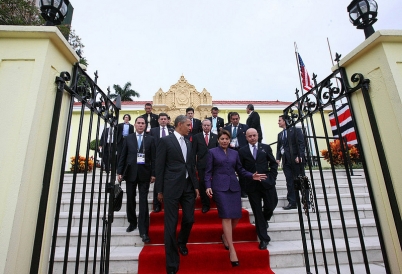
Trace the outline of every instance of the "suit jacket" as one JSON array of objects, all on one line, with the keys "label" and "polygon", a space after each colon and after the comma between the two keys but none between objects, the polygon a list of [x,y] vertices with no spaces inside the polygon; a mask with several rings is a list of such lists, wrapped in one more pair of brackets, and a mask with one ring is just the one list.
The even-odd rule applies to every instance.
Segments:
[{"label": "suit jacket", "polygon": [[237,151],[230,149],[226,149],[226,154],[221,147],[217,147],[209,150],[207,161],[207,165],[205,173],[205,184],[206,188],[211,188],[217,191],[225,191],[229,190],[236,191],[241,191],[240,185],[235,172],[240,175],[247,178],[252,178],[253,174],[245,170],[242,166],[240,162],[239,156]]},{"label": "suit jacket", "polygon": [[189,140],[190,140],[190,137],[194,136],[194,135],[203,131],[202,129],[202,125],[200,120],[195,118],[193,118],[192,127],[192,129],[187,136],[184,137]]},{"label": "suit jacket", "polygon": [[[278,134],[277,145],[276,160],[282,160],[283,163],[292,163],[296,157],[301,157],[305,160],[305,146],[303,134],[300,128],[292,127],[287,129],[287,138],[283,140],[283,130]],[[281,146],[285,150],[283,156],[281,153]]]},{"label": "suit jacket", "polygon": [[[99,145],[102,146],[106,145],[108,139],[109,131],[110,127],[105,129],[104,129],[102,133],[101,138],[99,142]],[[116,143],[114,142],[116,138],[116,133],[114,130],[113,142],[111,143]]]},{"label": "suit jacket", "polygon": [[[247,125],[239,123],[237,127],[237,135],[239,147],[240,148],[248,144],[247,140],[246,139],[246,132],[249,128]],[[224,127],[224,129],[229,131],[232,135],[232,124],[231,124],[228,126]]]},{"label": "suit jacket", "polygon": [[[155,141],[157,147],[159,143],[159,140],[163,137],[161,136],[160,135],[160,127],[158,126],[159,127],[151,128],[151,129],[149,134],[155,138]],[[168,135],[173,134],[174,130],[174,128],[166,126],[168,133]]]},{"label": "suit jacket", "polygon": [[181,148],[175,134],[172,134],[160,139],[156,155],[156,176],[155,186],[157,193],[163,193],[164,197],[168,197],[174,199],[176,199],[180,197],[185,189],[186,185],[186,170],[195,190],[198,189],[198,181],[195,175],[194,157],[193,155],[191,143],[185,139],[187,150],[187,157],[186,161],[184,160]]},{"label": "suit jacket", "polygon": [[208,152],[209,149],[214,148],[218,146],[218,139],[217,135],[210,132],[208,146],[207,146],[205,141],[204,132],[202,132],[193,136],[193,139],[192,144],[195,157],[197,169],[202,169],[206,168],[206,164],[207,160]]},{"label": "suit jacket", "polygon": [[[218,130],[222,127],[223,129],[224,125],[224,119],[220,117],[217,117],[217,124],[216,124],[218,132],[220,131]],[[208,117],[207,120],[208,118],[211,122],[211,130],[212,128],[212,117]]]},{"label": "suit jacket", "polygon": [[253,128],[256,129],[258,134],[259,138],[258,137],[259,142],[263,139],[262,133],[260,119],[258,112],[253,111],[249,116],[246,122],[246,123],[249,128]]},{"label": "suit jacket", "polygon": [[[260,181],[265,189],[268,189],[276,185],[276,180],[278,172],[278,165],[274,156],[273,155],[271,147],[269,145],[258,143],[257,155],[255,160],[253,156],[248,145],[243,147],[238,151],[241,163],[244,168],[248,171],[252,173],[267,174],[267,179]],[[256,187],[260,182],[245,178],[245,191],[255,191]]]},{"label": "suit jacket", "polygon": [[[126,169],[125,180],[128,181],[135,181],[138,175],[140,180],[144,181],[149,180],[151,176],[155,176],[155,163],[156,151],[155,142],[153,137],[143,133],[142,143],[140,148],[138,148],[137,138],[137,134],[134,133],[129,135],[124,139],[122,151],[119,161],[117,170],[117,174],[123,174]],[[145,153],[145,164],[137,164],[137,152],[141,153]]]},{"label": "suit jacket", "polygon": [[[158,119],[158,115],[151,113],[150,116],[151,119],[150,124],[151,128],[158,127],[159,125]],[[143,117],[145,119],[146,123],[146,128],[148,125],[148,114],[144,113],[146,114],[144,114],[139,117]]]},{"label": "suit jacket", "polygon": [[[117,132],[117,143],[118,145],[123,142],[123,133],[124,123],[120,123],[119,125],[118,123]],[[129,129],[128,134],[134,133],[134,126],[131,124],[129,124]]]}]

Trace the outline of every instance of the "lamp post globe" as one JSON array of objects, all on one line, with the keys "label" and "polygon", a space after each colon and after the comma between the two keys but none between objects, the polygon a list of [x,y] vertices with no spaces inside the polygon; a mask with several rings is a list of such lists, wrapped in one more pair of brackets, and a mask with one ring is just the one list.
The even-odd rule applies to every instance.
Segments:
[{"label": "lamp post globe", "polygon": [[347,9],[351,23],[358,29],[364,29],[366,39],[375,32],[372,26],[377,20],[377,14],[378,6],[376,0],[353,0],[349,5]]},{"label": "lamp post globe", "polygon": [[46,26],[49,26],[60,25],[63,21],[67,14],[68,10],[69,0],[40,0],[39,2],[39,6],[41,11],[41,15],[46,21]]}]

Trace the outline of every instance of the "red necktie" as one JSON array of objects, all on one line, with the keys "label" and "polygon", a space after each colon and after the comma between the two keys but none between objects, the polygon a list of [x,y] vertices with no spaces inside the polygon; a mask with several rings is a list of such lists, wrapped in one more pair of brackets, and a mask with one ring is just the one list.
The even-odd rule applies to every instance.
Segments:
[{"label": "red necktie", "polygon": [[190,128],[190,132],[191,134],[189,139],[191,143],[192,141],[192,128],[193,130],[192,124],[192,120],[191,118]]},{"label": "red necktie", "polygon": [[205,136],[205,140],[207,147],[208,145],[208,134],[206,134]]}]

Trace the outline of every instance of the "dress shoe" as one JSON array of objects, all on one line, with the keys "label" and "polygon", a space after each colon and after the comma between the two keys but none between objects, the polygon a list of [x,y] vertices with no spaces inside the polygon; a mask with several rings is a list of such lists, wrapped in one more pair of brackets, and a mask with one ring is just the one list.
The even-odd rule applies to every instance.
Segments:
[{"label": "dress shoe", "polygon": [[150,239],[148,235],[147,234],[143,234],[142,236],[141,234],[142,241],[145,243],[149,243],[150,241]]},{"label": "dress shoe", "polygon": [[188,250],[186,246],[184,245],[179,245],[178,248],[179,251],[183,256],[187,256],[188,254]]},{"label": "dress shoe", "polygon": [[131,224],[127,227],[126,232],[130,232],[134,231],[137,227],[136,223],[135,225],[130,223]]},{"label": "dress shoe", "polygon": [[[239,266],[239,261],[231,261],[230,259],[232,267],[236,267]],[[229,259],[230,257],[230,252],[229,254]]]},{"label": "dress shoe", "polygon": [[268,249],[267,248],[267,247],[269,243],[269,241],[261,241],[259,245],[259,249],[262,250]]},{"label": "dress shoe", "polygon": [[161,211],[161,206],[159,205],[157,205],[154,210],[155,213],[157,213]]},{"label": "dress shoe", "polygon": [[242,191],[241,194],[241,198],[247,198],[248,197],[246,193]]},{"label": "dress shoe", "polygon": [[202,209],[202,213],[207,213],[210,209],[211,208],[207,206],[203,206]]},{"label": "dress shoe", "polygon": [[287,206],[283,207],[284,210],[297,209],[297,206],[295,205],[293,205],[289,203]]},{"label": "dress shoe", "polygon": [[226,245],[224,241],[224,235],[222,235],[221,238],[223,244],[225,249],[228,250],[229,250],[229,246]]}]

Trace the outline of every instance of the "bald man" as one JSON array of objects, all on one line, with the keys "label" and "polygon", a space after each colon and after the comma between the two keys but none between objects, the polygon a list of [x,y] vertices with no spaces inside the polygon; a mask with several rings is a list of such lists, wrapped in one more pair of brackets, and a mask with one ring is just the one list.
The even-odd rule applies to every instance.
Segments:
[{"label": "bald man", "polygon": [[[271,239],[268,235],[268,221],[272,216],[278,202],[278,198],[275,185],[278,172],[277,170],[278,166],[270,146],[258,142],[259,136],[257,130],[253,128],[249,128],[246,132],[247,145],[239,149],[238,153],[243,167],[251,173],[266,174],[267,179],[259,181],[245,178],[245,188],[255,219],[255,223],[257,234],[260,240],[259,249],[263,250],[267,248],[267,246]],[[264,202],[264,206],[262,206],[262,201]]]}]

